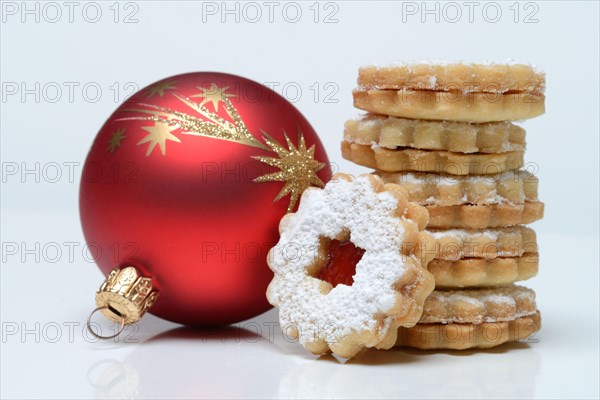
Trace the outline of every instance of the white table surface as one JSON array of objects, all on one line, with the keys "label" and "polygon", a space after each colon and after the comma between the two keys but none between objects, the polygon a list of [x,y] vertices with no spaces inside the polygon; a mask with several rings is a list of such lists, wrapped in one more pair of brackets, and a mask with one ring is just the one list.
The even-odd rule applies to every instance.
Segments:
[{"label": "white table surface", "polygon": [[[595,238],[540,235],[541,275],[524,284],[536,290],[538,305],[543,317],[543,329],[526,343],[516,343],[485,351],[422,351],[407,349],[368,352],[358,359],[343,362],[331,356],[316,357],[308,353],[299,345],[286,340],[277,326],[277,314],[274,310],[230,328],[211,331],[195,331],[147,315],[134,329],[130,328],[118,341],[95,341],[85,330],[85,321],[93,303],[93,292],[103,277],[92,263],[71,264],[67,267],[32,261],[22,264],[9,262],[2,267],[2,398],[328,398],[332,397],[365,398],[531,398],[593,398],[598,396],[598,244]],[[36,213],[2,213],[3,226],[12,226],[10,234],[3,233],[3,240],[18,242],[32,236],[31,228],[37,226],[34,236],[40,240],[67,241],[72,231],[79,229],[77,217],[66,213]]]}]

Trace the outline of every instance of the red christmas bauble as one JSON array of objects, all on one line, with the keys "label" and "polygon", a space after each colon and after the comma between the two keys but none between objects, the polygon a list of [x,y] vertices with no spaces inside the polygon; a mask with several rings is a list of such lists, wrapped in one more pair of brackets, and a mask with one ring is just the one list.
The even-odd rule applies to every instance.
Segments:
[{"label": "red christmas bauble", "polygon": [[80,186],[80,212],[84,234],[90,250],[105,276],[116,266],[132,265],[151,278],[160,295],[149,312],[168,320],[189,325],[204,326],[225,325],[253,317],[270,308],[264,293],[273,275],[266,264],[267,253],[278,239],[278,222],[285,213],[294,209],[302,191],[310,186],[322,186],[332,175],[325,151],[315,131],[297,109],[281,96],[261,84],[233,75],[210,72],[183,74],[162,80],[136,93],[115,111],[100,130],[87,157]]}]

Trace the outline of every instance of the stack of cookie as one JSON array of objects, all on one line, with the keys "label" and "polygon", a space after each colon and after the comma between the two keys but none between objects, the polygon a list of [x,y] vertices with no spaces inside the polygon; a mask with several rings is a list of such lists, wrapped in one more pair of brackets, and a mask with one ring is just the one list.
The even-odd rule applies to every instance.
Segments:
[{"label": "stack of cookie", "polygon": [[538,257],[535,231],[523,225],[542,219],[544,205],[537,198],[537,177],[523,169],[525,144],[525,130],[511,121],[528,119],[544,114],[545,75],[530,65],[509,63],[497,64],[434,64],[422,63],[379,67],[362,67],[359,72],[358,87],[354,92],[354,106],[369,113],[346,123],[342,149],[343,157],[360,165],[374,168],[383,181],[404,186],[411,200],[426,207],[429,212],[428,231],[433,240],[429,250],[435,258],[427,265],[436,282],[436,289],[426,301],[421,319],[414,328],[400,328],[397,344],[423,348],[451,348],[490,347],[528,337],[540,328],[540,319],[533,291],[513,284],[537,275]]}]

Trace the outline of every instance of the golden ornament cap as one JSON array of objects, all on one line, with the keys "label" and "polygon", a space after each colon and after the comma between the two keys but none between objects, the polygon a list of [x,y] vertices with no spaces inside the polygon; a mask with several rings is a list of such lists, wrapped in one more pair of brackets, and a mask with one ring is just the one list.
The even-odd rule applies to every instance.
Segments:
[{"label": "golden ornament cap", "polygon": [[[128,266],[123,268],[114,268],[96,292],[96,304],[97,308],[93,311],[88,320],[88,328],[97,338],[110,338],[115,337],[122,331],[124,326],[135,323],[140,320],[147,311],[155,302],[159,294],[157,290],[153,288],[152,278],[141,276],[138,270],[132,266]],[[109,320],[122,325],[119,330],[114,336],[101,336],[97,334],[91,329],[90,322],[91,316],[99,310]]]}]

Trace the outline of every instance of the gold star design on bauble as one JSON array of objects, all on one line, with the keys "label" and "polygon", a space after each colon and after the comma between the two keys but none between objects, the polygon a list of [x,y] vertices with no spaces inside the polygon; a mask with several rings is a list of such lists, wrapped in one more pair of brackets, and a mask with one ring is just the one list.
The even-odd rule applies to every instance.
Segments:
[{"label": "gold star design on bauble", "polygon": [[159,145],[163,157],[166,153],[166,141],[169,140],[181,143],[180,139],[173,135],[171,132],[179,127],[177,125],[173,126],[161,121],[156,121],[154,126],[143,126],[142,129],[150,133],[137,143],[138,146],[148,142],[150,143],[146,153],[147,158],[150,155],[157,144]]},{"label": "gold star design on bauble", "polygon": [[219,102],[224,102],[227,98],[231,97],[235,97],[235,95],[231,93],[226,93],[228,88],[227,86],[220,88],[215,83],[211,83],[210,88],[197,87],[202,93],[197,94],[190,97],[199,97],[204,99],[201,104],[202,106],[206,103],[211,102],[215,111],[218,112]]},{"label": "gold star design on bauble", "polygon": [[107,151],[112,153],[118,147],[120,147],[121,143],[121,141],[127,137],[123,135],[126,129],[122,128],[117,130],[112,134],[112,135],[110,140],[108,141],[109,145],[108,146]]},{"label": "gold star design on bauble", "polygon": [[263,133],[264,139],[268,146],[276,153],[278,157],[253,156],[255,159],[279,169],[278,172],[263,175],[255,179],[254,182],[274,182],[276,181],[285,182],[285,184],[273,201],[277,201],[288,194],[291,194],[287,212],[291,212],[302,193],[310,186],[324,187],[324,183],[317,175],[318,171],[324,168],[325,164],[319,162],[314,159],[315,146],[314,145],[307,149],[304,138],[300,130],[298,133],[298,148],[294,145],[285,132],[284,135],[288,148],[286,149],[273,138],[264,132]]},{"label": "gold star design on bauble", "polygon": [[146,90],[145,94],[148,99],[152,98],[153,96],[157,94],[161,97],[163,97],[166,90],[171,90],[176,89],[175,85],[176,81],[164,80],[165,81],[160,81],[156,83],[151,86]]}]

